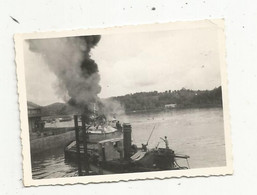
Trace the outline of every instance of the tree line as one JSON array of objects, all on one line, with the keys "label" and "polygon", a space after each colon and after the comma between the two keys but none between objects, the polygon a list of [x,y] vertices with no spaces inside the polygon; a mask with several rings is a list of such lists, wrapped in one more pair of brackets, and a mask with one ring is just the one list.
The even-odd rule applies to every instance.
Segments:
[{"label": "tree line", "polygon": [[[175,91],[168,90],[164,92],[159,92],[155,91],[149,92],[142,92],[120,96],[108,98],[107,100],[114,100],[119,103],[124,109],[126,113],[138,111],[148,111],[161,110],[165,109],[165,105],[173,104],[177,108],[193,108],[216,107],[222,107],[222,92],[221,87],[217,87],[212,90],[192,90],[183,88],[180,90],[173,90]],[[42,107],[42,116],[63,115],[72,114],[76,113],[76,109],[67,103],[55,103],[50,105]]]},{"label": "tree line", "polygon": [[109,98],[119,102],[124,107],[126,112],[136,111],[153,110],[160,110],[165,109],[165,105],[173,104],[175,108],[180,108],[215,107],[222,107],[222,92],[221,87],[217,87],[212,90],[192,90],[183,88],[180,90],[173,90],[175,91],[168,90],[164,92],[159,92],[155,91],[149,92],[142,92],[120,96]]}]

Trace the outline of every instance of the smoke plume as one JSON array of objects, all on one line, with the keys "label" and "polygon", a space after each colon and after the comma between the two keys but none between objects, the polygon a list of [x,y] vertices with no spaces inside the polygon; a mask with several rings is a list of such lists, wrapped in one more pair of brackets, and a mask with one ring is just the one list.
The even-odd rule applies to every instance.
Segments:
[{"label": "smoke plume", "polygon": [[99,99],[97,95],[100,93],[101,89],[100,84],[99,86],[100,77],[97,65],[93,59],[91,59],[90,52],[91,49],[96,46],[100,39],[100,35],[95,35],[93,36],[70,37],[66,38],[40,39],[29,40],[29,46],[30,50],[37,53],[42,56],[51,71],[56,75],[58,79],[57,90],[57,94],[62,95],[64,100],[70,99],[69,103],[78,107],[88,107],[90,103],[96,102]]},{"label": "smoke plume", "polygon": [[103,99],[101,102],[101,106],[102,105],[100,110],[102,114],[104,114],[108,119],[112,119],[114,117],[118,116],[120,117],[121,115],[125,115],[125,110],[124,106],[121,105],[120,102],[117,101],[111,98],[107,99]]}]

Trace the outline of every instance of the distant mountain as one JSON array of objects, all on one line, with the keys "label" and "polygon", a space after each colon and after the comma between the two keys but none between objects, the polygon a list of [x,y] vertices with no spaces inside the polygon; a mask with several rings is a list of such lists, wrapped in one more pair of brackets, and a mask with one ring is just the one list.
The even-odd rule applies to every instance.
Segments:
[{"label": "distant mountain", "polygon": [[58,115],[65,109],[66,105],[65,103],[54,103],[46,106],[42,106],[41,111],[43,116],[44,115],[56,115],[56,114]]},{"label": "distant mountain", "polygon": [[54,103],[46,106],[42,106],[41,109],[42,115],[44,116],[61,115],[67,115],[76,113],[76,112],[75,108],[66,103],[61,103],[57,102],[59,103]]},{"label": "distant mountain", "polygon": [[42,107],[30,101],[27,101],[27,106],[30,107],[35,107],[33,108]]}]

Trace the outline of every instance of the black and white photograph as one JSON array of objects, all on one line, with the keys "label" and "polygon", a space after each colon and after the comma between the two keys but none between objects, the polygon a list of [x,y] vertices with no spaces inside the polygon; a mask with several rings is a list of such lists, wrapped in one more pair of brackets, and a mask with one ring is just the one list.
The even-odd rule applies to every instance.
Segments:
[{"label": "black and white photograph", "polygon": [[55,184],[102,182],[136,179],[161,178],[188,176],[203,176],[232,174],[232,164],[228,108],[225,51],[225,40],[223,19],[188,22],[182,22],[103,29],[79,31],[25,34],[16,35],[17,68],[23,151],[23,166],[25,185]]}]

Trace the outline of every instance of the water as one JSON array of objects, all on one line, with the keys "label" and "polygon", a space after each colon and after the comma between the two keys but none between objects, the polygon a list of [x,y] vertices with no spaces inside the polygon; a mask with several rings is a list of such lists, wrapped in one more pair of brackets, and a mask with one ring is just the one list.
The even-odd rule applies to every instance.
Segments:
[{"label": "water", "polygon": [[[148,144],[149,148],[153,148],[159,144],[159,147],[165,147],[164,142],[159,138],[162,137],[167,136],[170,148],[172,148],[176,153],[181,154],[189,155],[190,168],[202,168],[224,166],[226,165],[223,119],[222,108],[210,108],[206,109],[192,109],[172,110],[168,112],[150,113],[137,113],[127,116],[125,120],[120,120],[124,122],[130,122],[132,126],[132,136],[133,142],[141,147],[141,143],[146,143],[153,128],[155,128]],[[77,165],[65,162],[64,157],[63,148],[59,148],[54,150],[45,152],[37,155],[32,156],[32,173],[34,179],[64,177],[77,176]],[[182,160],[178,162],[181,165],[186,165],[186,161]]]}]

